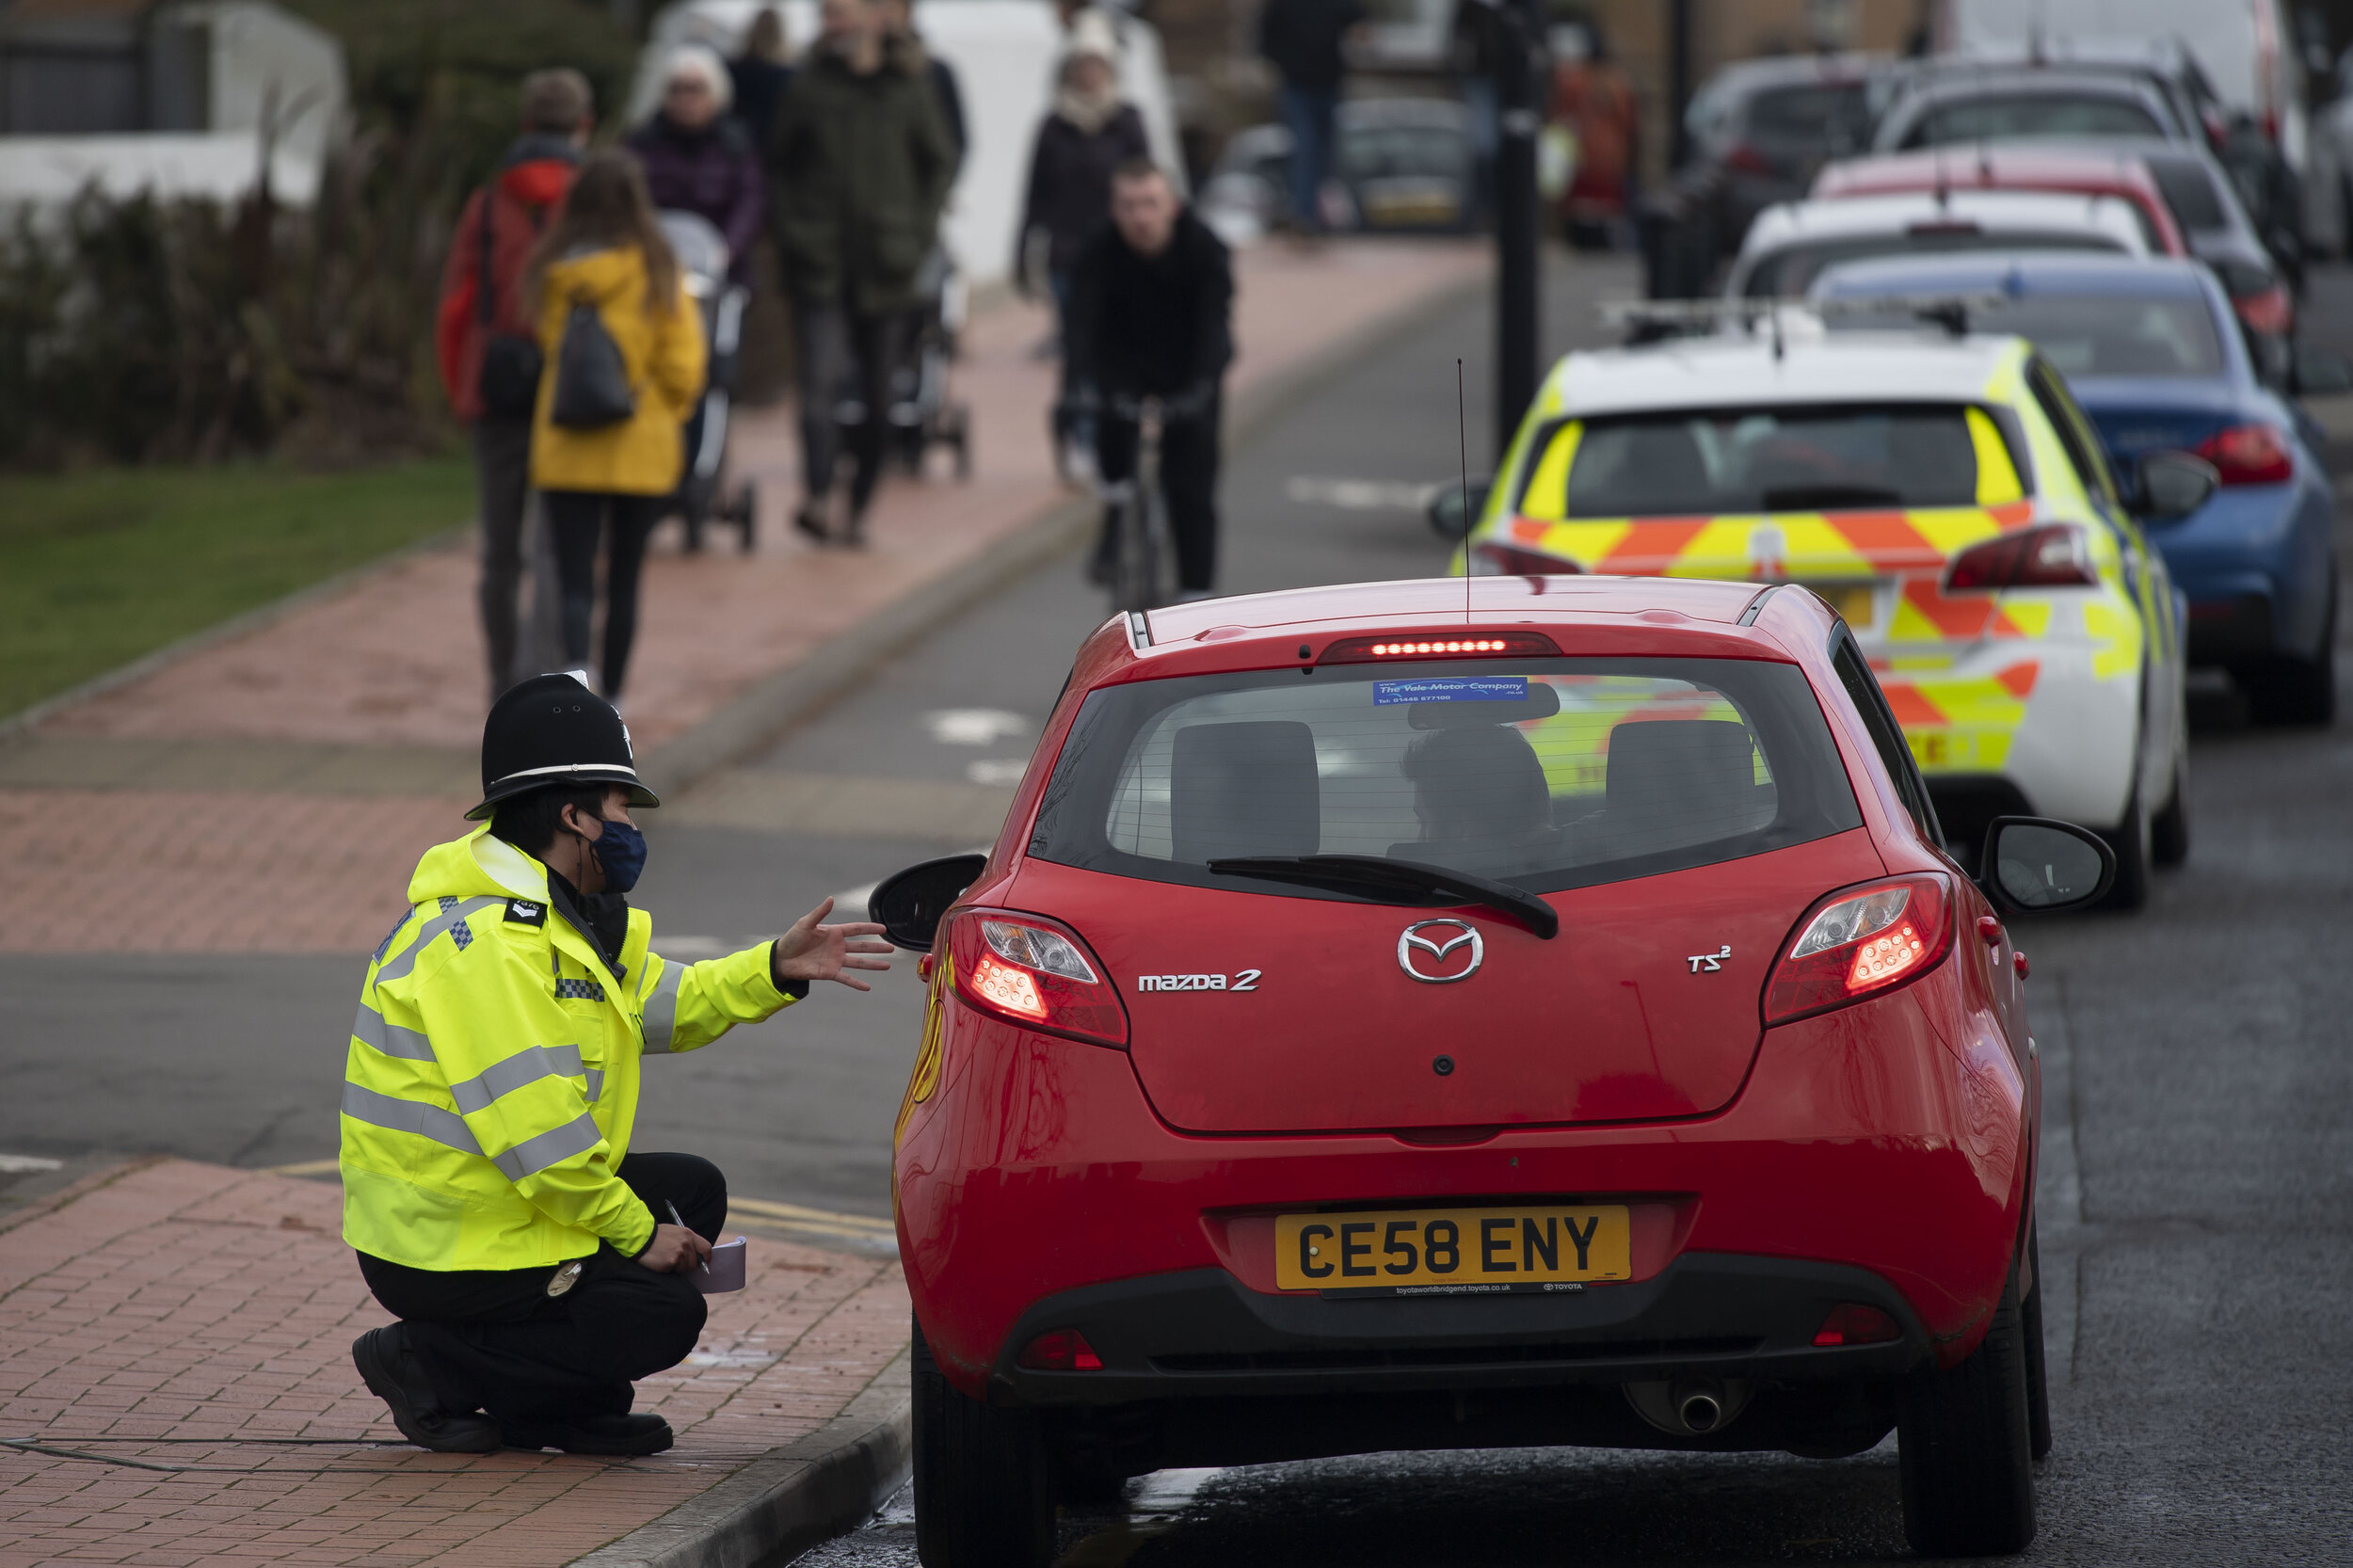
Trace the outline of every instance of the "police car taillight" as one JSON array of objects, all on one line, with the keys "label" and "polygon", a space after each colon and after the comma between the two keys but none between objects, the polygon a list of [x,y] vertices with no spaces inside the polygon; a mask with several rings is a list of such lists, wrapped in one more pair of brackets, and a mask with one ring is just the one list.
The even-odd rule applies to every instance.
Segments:
[{"label": "police car taillight", "polygon": [[1122,1048],[1128,1041],[1128,1020],[1115,990],[1074,931],[1037,915],[968,909],[951,915],[940,949],[947,953],[957,996],[979,1010],[1026,1028]]},{"label": "police car taillight", "polygon": [[1534,551],[1493,540],[1485,540],[1471,547],[1467,563],[1469,574],[1475,576],[1527,575],[1531,576],[1582,574],[1582,568],[1573,562]]},{"label": "police car taillight", "polygon": [[1933,968],[1949,949],[1952,937],[1951,889],[1944,873],[1926,872],[1839,890],[1819,901],[1801,921],[1768,982],[1763,1012],[1768,1026],[1837,1008],[1906,984]]},{"label": "police car taillight", "polygon": [[1433,632],[1412,632],[1345,639],[1331,644],[1317,662],[1323,664],[1354,664],[1439,658],[1524,656],[1558,657],[1559,647],[1545,634],[1520,632],[1455,631]]},{"label": "police car taillight", "polygon": [[1953,556],[1945,583],[1947,591],[1978,590],[2096,584],[2098,578],[2090,564],[2084,531],[2071,524],[2047,524],[1997,535]]}]

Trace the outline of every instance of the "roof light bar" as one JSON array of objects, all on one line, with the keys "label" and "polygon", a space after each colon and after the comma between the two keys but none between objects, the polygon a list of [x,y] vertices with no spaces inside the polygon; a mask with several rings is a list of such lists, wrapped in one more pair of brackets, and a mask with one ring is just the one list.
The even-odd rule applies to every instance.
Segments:
[{"label": "roof light bar", "polygon": [[1760,323],[1785,313],[1820,320],[1866,315],[1908,316],[1940,325],[1952,336],[1965,335],[1974,317],[2009,304],[2008,296],[1996,291],[1796,299],[1773,296],[1698,299],[1638,300],[1604,300],[1596,307],[1601,320],[1608,326],[1703,328],[1737,325],[1753,328]]}]

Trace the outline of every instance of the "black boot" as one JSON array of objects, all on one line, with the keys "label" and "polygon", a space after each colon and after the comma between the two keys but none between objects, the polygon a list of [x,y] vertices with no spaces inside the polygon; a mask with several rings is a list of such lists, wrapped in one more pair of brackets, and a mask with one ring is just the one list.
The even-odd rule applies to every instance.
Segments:
[{"label": "black boot", "polygon": [[613,1456],[645,1456],[667,1450],[675,1440],[666,1420],[655,1414],[580,1416],[558,1420],[502,1422],[500,1429],[505,1447],[531,1449],[552,1448],[570,1453]]},{"label": "black boot", "polygon": [[353,1361],[368,1388],[389,1406],[397,1430],[411,1443],[432,1451],[475,1453],[495,1452],[502,1445],[498,1424],[475,1413],[453,1413],[442,1409],[400,1323],[364,1333],[352,1345]]}]

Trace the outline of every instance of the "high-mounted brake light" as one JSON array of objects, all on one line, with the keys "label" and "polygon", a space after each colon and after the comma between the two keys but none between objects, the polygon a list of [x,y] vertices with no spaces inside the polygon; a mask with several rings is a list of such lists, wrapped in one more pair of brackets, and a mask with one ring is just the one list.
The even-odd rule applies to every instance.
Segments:
[{"label": "high-mounted brake light", "polygon": [[1468,562],[1469,573],[1474,576],[1529,575],[1535,576],[1582,574],[1582,568],[1573,562],[1547,554],[1488,539],[1472,547]]},{"label": "high-mounted brake light", "polygon": [[1516,656],[1555,657],[1560,653],[1557,645],[1545,634],[1521,632],[1419,632],[1346,639],[1330,644],[1318,662],[1324,664],[1370,663],[1400,659]]},{"label": "high-mounted brake light", "polygon": [[2001,534],[1957,553],[1947,568],[1946,591],[1996,590],[2016,587],[2096,585],[2098,578],[2090,564],[2083,530],[2072,524],[2047,524]]},{"label": "high-mounted brake light", "polygon": [[2286,441],[2278,429],[2264,424],[2248,424],[2228,428],[2207,439],[2193,453],[2215,466],[2220,486],[2281,483],[2294,478],[2293,456]]},{"label": "high-mounted brake light", "polygon": [[1128,1036],[1127,1016],[1114,990],[1075,933],[1043,917],[995,911],[961,910],[951,916],[938,949],[948,954],[958,996],[977,1009],[1030,1029],[1124,1048]]},{"label": "high-mounted brake light", "polygon": [[1952,936],[1950,887],[1944,873],[1927,872],[1841,890],[1817,903],[1797,927],[1797,934],[1769,979],[1764,1004],[1764,1022],[1769,1026],[1836,1008],[1903,984],[1932,969],[1947,952]]}]

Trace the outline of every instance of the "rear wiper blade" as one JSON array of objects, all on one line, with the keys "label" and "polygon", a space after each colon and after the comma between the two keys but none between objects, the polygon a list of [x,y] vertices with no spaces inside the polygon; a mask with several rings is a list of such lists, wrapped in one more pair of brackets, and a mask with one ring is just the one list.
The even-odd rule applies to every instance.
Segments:
[{"label": "rear wiper blade", "polygon": [[1560,930],[1557,911],[1541,898],[1512,885],[1426,863],[1363,855],[1322,854],[1307,856],[1270,856],[1218,858],[1207,863],[1211,873],[1286,882],[1355,894],[1377,902],[1416,904],[1467,903],[1481,904],[1514,919],[1541,938],[1552,939]]}]

